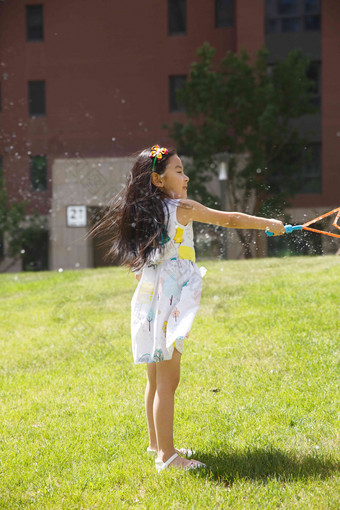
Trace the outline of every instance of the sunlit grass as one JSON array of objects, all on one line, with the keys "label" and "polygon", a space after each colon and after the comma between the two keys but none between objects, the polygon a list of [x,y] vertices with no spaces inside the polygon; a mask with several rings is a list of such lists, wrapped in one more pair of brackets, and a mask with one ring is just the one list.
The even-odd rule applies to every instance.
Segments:
[{"label": "sunlit grass", "polygon": [[8,274],[0,276],[0,402],[0,509],[63,509],[158,508],[311,509],[337,509],[339,505],[338,453],[339,403],[337,390],[340,325],[339,303],[340,257],[316,257],[203,263],[207,268],[201,306],[183,354],[181,380],[177,395],[175,433],[177,446],[192,446],[197,452],[196,457],[205,462],[210,469],[199,473],[169,470],[158,476],[151,458],[146,455],[147,434],[143,405],[145,367],[133,365],[130,344],[130,302],[135,285],[134,277],[122,268],[56,272]]}]

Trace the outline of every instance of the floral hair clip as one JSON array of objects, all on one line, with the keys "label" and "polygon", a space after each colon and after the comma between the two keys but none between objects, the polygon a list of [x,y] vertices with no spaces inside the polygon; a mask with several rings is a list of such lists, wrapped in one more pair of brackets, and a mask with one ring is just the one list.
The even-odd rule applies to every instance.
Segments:
[{"label": "floral hair clip", "polygon": [[156,161],[162,159],[163,155],[165,155],[168,153],[168,149],[163,147],[159,147],[159,145],[154,145],[156,146],[153,146],[149,155],[150,158],[155,158],[153,159],[152,172],[154,169]]}]

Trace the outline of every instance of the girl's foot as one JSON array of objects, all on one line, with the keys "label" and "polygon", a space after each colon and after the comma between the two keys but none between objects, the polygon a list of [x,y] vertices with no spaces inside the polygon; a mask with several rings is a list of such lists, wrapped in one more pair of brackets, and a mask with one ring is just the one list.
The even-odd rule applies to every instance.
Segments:
[{"label": "girl's foot", "polygon": [[[188,458],[191,458],[196,452],[193,450],[185,448],[180,448],[182,449],[175,449],[175,452],[180,456],[184,456]],[[157,449],[151,448],[153,447],[148,447],[147,450],[148,453],[152,455],[157,455]]]},{"label": "girl's foot", "polygon": [[200,467],[206,467],[206,465],[201,462],[197,460],[191,459],[191,460],[178,456],[168,465],[171,467],[177,467],[187,469],[189,468],[194,469]]},{"label": "girl's foot", "polygon": [[189,460],[181,457],[176,453],[164,462],[157,458],[155,462],[158,472],[169,467],[181,468],[185,470],[195,469],[202,468],[206,467],[206,465],[198,460]]}]

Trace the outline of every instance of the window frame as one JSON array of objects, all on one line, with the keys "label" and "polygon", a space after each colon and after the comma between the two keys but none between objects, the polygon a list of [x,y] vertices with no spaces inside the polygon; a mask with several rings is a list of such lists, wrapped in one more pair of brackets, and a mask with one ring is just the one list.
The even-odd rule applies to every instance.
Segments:
[{"label": "window frame", "polygon": [[[181,74],[182,75],[178,74],[174,75],[169,75],[169,113],[181,113],[185,112],[185,107],[180,105],[177,100],[177,91],[181,90],[185,85],[187,81],[187,75]],[[176,79],[182,80],[182,85],[176,88]]]},{"label": "window frame", "polygon": [[[45,117],[46,115],[46,81],[44,80],[32,80],[28,81],[28,109],[29,117],[32,118],[41,117]],[[43,97],[40,99],[41,103],[42,107],[43,105],[42,111],[38,111],[38,109],[35,110],[37,111],[33,111],[34,102],[32,96],[34,94],[38,92],[33,90],[34,85],[32,84],[37,84],[39,83],[43,85],[41,91]]]},{"label": "window frame", "polygon": [[[311,151],[310,161],[305,161],[301,168],[301,183],[299,187],[298,194],[322,194],[322,142],[312,142],[308,144],[307,149]],[[317,189],[311,189],[307,184],[314,180],[317,180]],[[318,165],[312,165],[316,158]]]},{"label": "window frame", "polygon": [[231,11],[230,16],[227,22],[228,23],[224,23],[218,20],[219,16],[219,7],[220,7],[222,11],[222,6],[219,6],[219,3],[221,3],[221,0],[215,0],[215,28],[229,28],[234,26],[235,24],[235,1],[233,0],[224,0],[229,2],[231,7]]},{"label": "window frame", "polygon": [[[25,6],[26,12],[26,42],[40,42],[44,41],[44,4],[28,4]],[[39,7],[41,10],[41,21],[40,25],[32,25],[34,24],[29,25],[29,15],[33,16],[32,10],[38,10]],[[41,34],[40,36],[34,35],[34,31],[38,32],[38,30]],[[31,14],[30,12],[31,9]]]},{"label": "window frame", "polygon": [[[187,0],[168,0],[168,35],[172,37],[175,36],[182,36],[187,34]],[[171,24],[173,20],[173,15],[174,15],[172,11],[175,7],[174,1],[175,3],[175,1],[184,3],[184,7],[183,11],[184,17],[184,25],[185,25],[184,29],[178,29],[180,30],[173,29]],[[176,7],[180,9],[181,9],[181,6]]]},{"label": "window frame", "polygon": [[[296,4],[297,8],[295,13],[290,12],[284,13],[280,12],[280,0],[266,0],[265,13],[265,27],[266,35],[307,32],[321,32],[321,0],[319,0],[316,6],[312,9],[307,9],[307,0],[296,0]],[[299,26],[297,30],[284,30],[285,23],[288,27],[289,20],[296,20]],[[310,28],[307,28],[307,19],[313,18]],[[314,22],[317,28],[313,28],[313,24]]]}]

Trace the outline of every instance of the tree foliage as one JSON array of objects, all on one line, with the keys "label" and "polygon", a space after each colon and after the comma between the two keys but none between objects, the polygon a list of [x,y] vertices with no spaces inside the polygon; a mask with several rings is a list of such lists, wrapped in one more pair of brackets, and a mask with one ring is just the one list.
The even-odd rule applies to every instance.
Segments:
[{"label": "tree foliage", "polygon": [[14,202],[9,205],[8,195],[3,176],[0,174],[0,234],[2,238],[6,234],[8,241],[7,250],[3,255],[13,259],[12,263],[22,255],[22,249],[23,245],[27,246],[34,245],[38,233],[47,228],[46,221],[42,219],[40,215],[36,212],[27,219],[25,213],[25,209],[28,204],[28,201],[20,202]]},{"label": "tree foliage", "polygon": [[[280,214],[298,190],[305,156],[303,149],[307,141],[299,133],[292,120],[316,111],[309,98],[315,83],[307,77],[309,61],[298,49],[290,52],[286,58],[269,69],[267,63],[268,51],[264,49],[257,52],[252,63],[245,49],[238,55],[229,51],[218,64],[214,64],[215,49],[206,43],[197,51],[198,61],[192,63],[189,78],[185,86],[178,94],[178,98],[185,108],[187,119],[185,124],[177,122],[168,128],[181,154],[190,157],[192,162],[188,169],[191,184],[190,188],[192,196],[209,204],[213,198],[206,190],[206,184],[217,170],[216,154],[229,152],[227,194],[231,209],[257,215]],[[249,256],[249,233],[238,231],[239,236]]]}]

